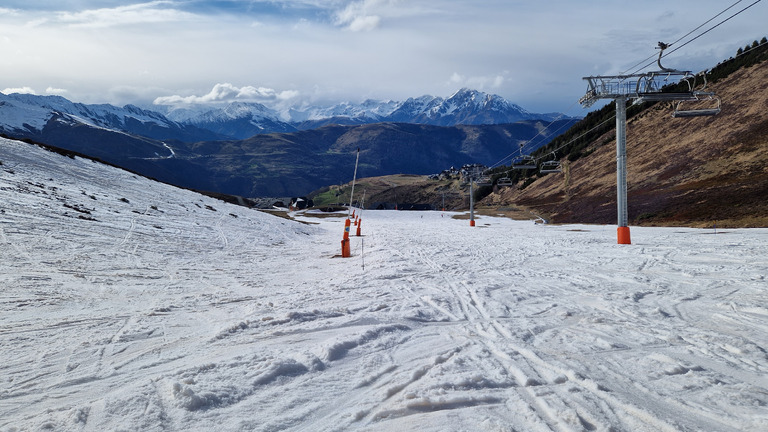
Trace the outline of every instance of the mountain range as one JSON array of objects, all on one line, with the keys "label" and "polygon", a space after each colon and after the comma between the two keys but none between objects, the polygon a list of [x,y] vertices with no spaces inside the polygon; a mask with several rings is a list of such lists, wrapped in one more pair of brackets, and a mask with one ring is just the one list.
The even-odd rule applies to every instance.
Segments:
[{"label": "mountain range", "polygon": [[532,113],[500,96],[463,88],[447,98],[426,95],[416,98],[409,98],[403,102],[366,100],[359,104],[344,102],[329,106],[309,106],[288,109],[281,112],[257,103],[236,102],[223,107],[198,107],[188,108],[162,107],[169,118],[182,124],[191,125],[228,135],[233,138],[244,139],[260,133],[283,132],[313,129],[331,124],[356,125],[389,122],[443,126],[500,124],[513,123],[523,120],[541,120],[550,121],[565,117],[559,113]]},{"label": "mountain range", "polygon": [[259,103],[247,102],[234,102],[223,105],[156,106],[151,109],[130,105],[119,107],[107,104],[90,104],[74,103],[60,96],[40,96],[28,94],[0,94],[0,131],[12,136],[41,138],[46,124],[52,120],[113,130],[158,140],[175,140],[190,142],[223,139],[245,139],[258,134],[293,132],[312,129],[331,124],[352,125],[392,122],[443,126],[497,124],[512,123],[523,120],[552,120],[565,117],[557,113],[531,113],[499,96],[468,89],[461,89],[448,98],[429,96],[410,98],[403,102],[367,100],[361,103],[344,102],[329,106],[306,106],[279,111]]},{"label": "mountain range", "polygon": [[469,163],[493,164],[524,145],[531,151],[548,142],[554,135],[576,121],[568,118],[557,120],[558,126],[542,134],[555,115],[530,113],[500,97],[464,89],[447,99],[425,96],[400,103],[368,101],[358,104],[340,104],[330,107],[307,107],[289,113],[294,120],[288,123],[276,110],[254,103],[234,103],[215,109],[176,108],[163,113],[134,106],[90,105],[75,103],[59,96],[38,96],[26,94],[0,95],[0,133],[9,137],[27,139],[83,154],[182,187],[249,197],[302,195],[322,187],[346,181],[352,172],[355,150],[361,149],[360,176],[376,176],[399,173],[428,174]]}]

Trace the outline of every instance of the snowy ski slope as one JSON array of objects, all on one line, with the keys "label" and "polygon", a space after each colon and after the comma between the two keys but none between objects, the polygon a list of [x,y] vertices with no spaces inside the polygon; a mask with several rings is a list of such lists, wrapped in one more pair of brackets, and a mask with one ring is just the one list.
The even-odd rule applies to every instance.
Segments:
[{"label": "snowy ski slope", "polygon": [[0,431],[54,430],[61,431],[349,431],[768,431],[768,229],[706,230],[680,228],[632,228],[633,246],[615,245],[615,227],[586,225],[550,226],[493,217],[479,218],[475,228],[442,212],[364,211],[361,237],[352,237],[352,259],[339,259],[343,219],[298,216],[314,225],[301,224],[214,200],[89,161],[57,155],[23,143],[0,140]]}]

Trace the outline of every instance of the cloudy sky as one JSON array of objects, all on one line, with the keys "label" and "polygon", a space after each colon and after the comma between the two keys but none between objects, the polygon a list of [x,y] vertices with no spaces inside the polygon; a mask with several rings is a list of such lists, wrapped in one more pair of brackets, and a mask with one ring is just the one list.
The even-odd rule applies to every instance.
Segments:
[{"label": "cloudy sky", "polygon": [[[521,0],[169,0],[145,1],[81,0],[4,0],[0,6],[0,91],[60,95],[77,102],[147,105],[153,103],[212,103],[235,100],[281,103],[344,101],[359,102],[367,98],[401,100],[426,94],[447,97],[463,86],[497,94],[536,112],[559,111],[584,114],[575,102],[587,90],[582,76],[622,73],[655,54],[657,41],[673,42],[733,6],[687,38],[692,38],[756,1],[752,0],[643,0],[543,1]],[[712,66],[741,47],[768,34],[768,2],[760,2],[665,58],[665,66],[698,71]]]}]

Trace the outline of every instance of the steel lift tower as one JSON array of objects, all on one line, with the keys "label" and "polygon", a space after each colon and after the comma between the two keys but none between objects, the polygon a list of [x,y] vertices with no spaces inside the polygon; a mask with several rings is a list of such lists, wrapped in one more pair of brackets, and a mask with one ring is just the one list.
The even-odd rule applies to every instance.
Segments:
[{"label": "steel lift tower", "polygon": [[[615,100],[616,110],[617,190],[618,230],[617,228],[618,244],[631,244],[627,212],[626,149],[626,106],[628,101],[642,102],[647,101],[671,101],[678,102],[672,117],[691,117],[715,115],[720,112],[720,101],[713,92],[703,92],[706,85],[706,74],[701,74],[704,84],[697,90],[696,76],[692,72],[666,68],[661,65],[662,51],[669,46],[659,41],[660,51],[657,62],[660,70],[638,74],[583,77],[588,83],[587,93],[578,101],[582,106],[589,107],[602,98]],[[717,106],[704,109],[680,110],[681,103],[706,100],[716,101]],[[679,82],[687,82],[687,91],[679,92],[668,92],[663,88],[669,84],[675,84]]]}]

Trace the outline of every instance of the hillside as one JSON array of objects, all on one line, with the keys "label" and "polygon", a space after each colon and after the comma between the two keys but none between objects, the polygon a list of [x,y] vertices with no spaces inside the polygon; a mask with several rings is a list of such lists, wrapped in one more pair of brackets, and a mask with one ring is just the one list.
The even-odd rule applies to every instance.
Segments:
[{"label": "hillside", "polygon": [[[358,206],[363,206],[363,200],[365,208],[397,209],[408,209],[408,206],[415,204],[423,208],[438,209],[445,208],[451,210],[465,208],[468,204],[468,197],[459,180],[432,180],[422,175],[399,174],[384,176],[363,178],[356,181],[354,200]],[[350,182],[345,184],[328,187],[315,191],[309,195],[318,207],[333,205],[343,205],[349,202],[352,186]]]},{"label": "hillside", "polygon": [[[528,147],[533,150],[576,121],[572,119],[558,120],[550,134],[536,135],[551,122],[544,120],[524,120],[516,123],[442,126],[402,123],[382,123],[342,126],[333,124],[314,129],[280,133],[261,133],[246,139],[220,140],[229,127],[246,124],[251,131],[286,130],[252,121],[267,107],[243,104],[231,105],[226,112],[201,115],[198,119],[205,128],[177,123],[160,114],[130,106],[88,105],[73,103],[61,97],[15,94],[7,96],[0,94],[0,135],[14,138],[27,139],[83,154],[181,187],[251,197],[299,196],[328,185],[337,184],[350,177],[356,148],[361,148],[361,176],[374,176],[402,173],[427,174],[438,172],[450,166],[471,163],[491,164],[506,156],[513,147],[537,137]],[[486,113],[506,109],[519,114],[531,114],[498,98],[466,90],[447,101],[440,99],[434,105],[440,118],[478,119]],[[506,117],[493,117],[498,121],[510,119]]]},{"label": "hillside", "polygon": [[[432,174],[451,166],[477,162],[491,164],[507,155],[511,146],[530,141],[549,122],[525,121],[513,124],[441,127],[426,125],[387,123],[353,126],[327,126],[312,130],[281,134],[265,134],[238,141],[212,141],[183,145],[176,142],[178,157],[146,161],[154,170],[141,171],[159,179],[188,187],[250,197],[303,195],[325,186],[343,183],[352,177],[356,152],[360,148],[359,177],[378,176],[397,173]],[[540,135],[531,144],[531,148],[544,145],[555,133]],[[556,130],[572,124],[575,120],[561,120],[551,129]],[[176,176],[170,180],[165,180],[168,175]]]},{"label": "hillside", "polygon": [[[722,99],[722,112],[714,117],[672,118],[673,103],[643,104],[629,107],[627,131],[627,168],[629,221],[631,225],[737,226],[742,227],[768,226],[768,87],[768,44],[753,48],[752,58],[725,61],[711,71],[708,91],[713,91]],[[511,187],[495,186],[480,192],[485,197],[476,204],[478,208],[523,207],[556,223],[616,223],[616,164],[614,103],[591,113],[567,132],[533,153],[540,161],[550,159],[553,148],[560,148],[557,154],[563,165],[563,172],[543,175],[534,170],[514,171],[508,165],[494,169],[493,179],[509,175],[517,182]],[[439,202],[438,193],[422,199],[429,202]],[[416,200],[419,196],[414,195],[404,200]],[[466,196],[467,190],[455,189]]]},{"label": "hillside", "polygon": [[[630,224],[717,226],[768,226],[768,135],[768,62],[741,69],[708,87],[722,98],[722,113],[713,117],[687,118],[671,118],[672,104],[656,104],[629,119],[627,129],[628,204]],[[586,145],[584,152],[590,155],[571,162],[563,173],[545,175],[521,190],[515,187],[498,189],[481,203],[490,206],[515,203],[529,207],[546,214],[555,222],[615,223],[616,205],[615,128]]]}]

